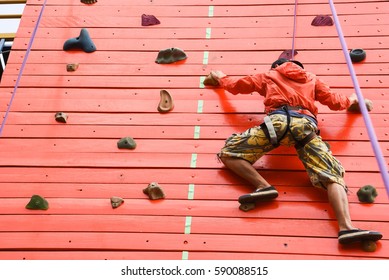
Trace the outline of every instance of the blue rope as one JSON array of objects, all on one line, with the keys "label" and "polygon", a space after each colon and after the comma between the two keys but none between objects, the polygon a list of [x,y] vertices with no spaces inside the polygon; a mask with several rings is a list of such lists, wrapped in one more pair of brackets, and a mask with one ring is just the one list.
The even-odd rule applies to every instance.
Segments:
[{"label": "blue rope", "polygon": [[24,58],[19,72],[18,75],[11,98],[4,116],[0,129],[0,136],[1,138],[4,128],[5,124],[7,120],[11,107],[12,104],[16,94],[17,89],[18,89],[21,78],[30,52],[32,47],[33,42],[35,38],[37,30],[43,14],[44,8],[45,10],[47,0],[45,0],[43,4],[39,15],[35,26],[32,33],[29,43],[27,47],[26,53]]},{"label": "blue rope", "polygon": [[389,195],[389,183],[388,172],[385,161],[378,143],[377,138],[374,131],[372,122],[371,122],[360,87],[355,73],[345,40],[338,18],[336,10],[333,1],[329,0],[329,2],[338,34],[342,47],[343,51],[348,67],[354,86],[358,100],[360,109],[363,116],[373,150],[378,163],[382,178],[384,182],[388,197]]}]

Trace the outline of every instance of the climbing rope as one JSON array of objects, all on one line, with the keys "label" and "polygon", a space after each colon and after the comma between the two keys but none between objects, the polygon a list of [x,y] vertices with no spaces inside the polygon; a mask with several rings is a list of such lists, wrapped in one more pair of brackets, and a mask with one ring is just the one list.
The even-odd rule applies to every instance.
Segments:
[{"label": "climbing rope", "polygon": [[0,138],[2,135],[2,133],[10,111],[13,101],[16,95],[16,92],[19,86],[20,80],[22,76],[29,54],[31,50],[34,39],[35,39],[36,33],[42,17],[44,9],[45,9],[47,0],[45,0],[43,4],[39,15],[37,21],[35,25],[29,42],[27,48],[24,59],[23,60],[17,79],[15,83],[14,89],[12,93],[11,98],[4,116],[0,129]]},{"label": "climbing rope", "polygon": [[369,116],[361,90],[355,73],[345,40],[333,1],[329,0],[330,5],[335,24],[343,51],[348,67],[350,74],[358,100],[359,106],[364,119],[365,123],[375,156],[377,160],[381,175],[384,182],[388,197],[389,195],[389,183],[388,172],[385,161],[378,143],[373,127],[373,125]]},{"label": "climbing rope", "polygon": [[292,44],[291,55],[291,59],[294,60],[295,46],[296,29],[297,21],[297,8],[298,0],[295,0],[294,9],[294,20],[293,29]]}]

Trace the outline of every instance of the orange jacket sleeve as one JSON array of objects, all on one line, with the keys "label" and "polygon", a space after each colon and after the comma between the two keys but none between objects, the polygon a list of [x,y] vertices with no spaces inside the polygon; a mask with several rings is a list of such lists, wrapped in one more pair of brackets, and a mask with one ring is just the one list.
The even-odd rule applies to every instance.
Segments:
[{"label": "orange jacket sleeve", "polygon": [[315,99],[321,103],[322,104],[327,106],[332,110],[342,110],[347,109],[350,105],[350,101],[348,97],[331,91],[330,87],[319,79],[316,80],[315,89]]},{"label": "orange jacket sleeve", "polygon": [[262,91],[265,88],[262,83],[263,83],[263,75],[261,74],[256,74],[258,75],[246,76],[242,78],[235,78],[228,76],[223,77],[219,82],[220,85],[226,90],[231,93],[235,95],[238,94],[249,94],[253,92],[257,92],[263,95]]}]

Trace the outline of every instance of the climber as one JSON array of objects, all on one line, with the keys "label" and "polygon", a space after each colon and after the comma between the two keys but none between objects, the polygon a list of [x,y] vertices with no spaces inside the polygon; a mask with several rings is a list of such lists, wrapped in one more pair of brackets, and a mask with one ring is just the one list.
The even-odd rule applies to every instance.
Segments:
[{"label": "climber", "polygon": [[[348,189],[344,180],[344,169],[341,164],[332,154],[328,145],[320,138],[316,117],[319,109],[313,104],[317,101],[333,110],[344,110],[359,102],[355,93],[348,97],[334,92],[322,81],[315,75],[305,70],[303,64],[297,61],[282,58],[275,61],[268,72],[237,78],[229,77],[221,71],[212,71],[203,84],[218,86],[233,94],[246,94],[257,92],[264,97],[265,112],[266,116],[262,124],[251,128],[242,133],[233,134],[226,141],[218,156],[227,168],[247,181],[253,187],[253,192],[239,197],[239,203],[254,203],[258,201],[275,199],[278,195],[276,188],[257,172],[253,165],[258,159],[278,146],[294,146],[300,159],[306,170],[313,186],[321,188],[327,191],[330,204],[334,211],[339,226],[338,242],[343,244],[368,240],[376,241],[382,238],[382,234],[376,231],[364,230],[356,228],[351,221],[347,195]],[[371,100],[366,100],[366,104],[372,105]]]}]

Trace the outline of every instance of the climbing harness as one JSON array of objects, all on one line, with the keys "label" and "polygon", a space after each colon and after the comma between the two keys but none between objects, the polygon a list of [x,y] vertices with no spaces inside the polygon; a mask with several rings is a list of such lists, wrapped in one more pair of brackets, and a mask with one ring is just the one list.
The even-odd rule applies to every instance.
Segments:
[{"label": "climbing harness", "polygon": [[269,116],[266,116],[264,119],[264,126],[262,129],[267,131],[267,133],[266,134],[272,145],[276,147],[277,145],[278,147],[278,142],[277,135],[275,131],[274,127],[271,120]]},{"label": "climbing harness", "polygon": [[11,98],[4,116],[3,119],[0,129],[0,138],[1,136],[11,108],[11,106],[15,97],[24,69],[31,50],[34,39],[35,39],[36,33],[42,17],[44,9],[45,9],[47,0],[45,0],[42,6],[40,13],[38,17],[34,28],[29,42],[27,48],[22,64],[15,83],[14,89],[12,93]]},{"label": "climbing harness", "polygon": [[[300,149],[304,147],[308,143],[319,135],[319,131],[313,131],[301,140],[297,140],[290,128],[291,120],[291,115],[290,111],[294,111],[307,110],[299,106],[294,106],[284,105],[270,113],[264,118],[264,122],[260,126],[264,132],[266,136],[274,147],[278,147],[280,142],[283,140],[289,131],[296,143],[295,146],[296,149]],[[286,115],[287,119],[287,124],[282,136],[278,138],[276,133],[272,122],[269,116],[273,114],[281,114]]]},{"label": "climbing harness", "polygon": [[388,196],[389,196],[389,181],[388,172],[385,161],[383,156],[375,133],[373,127],[373,125],[369,116],[359,84],[356,76],[348,50],[337,14],[333,1],[329,0],[329,4],[331,9],[338,35],[342,48],[352,80],[357,97],[360,108],[367,130],[369,137],[380,171]]}]

